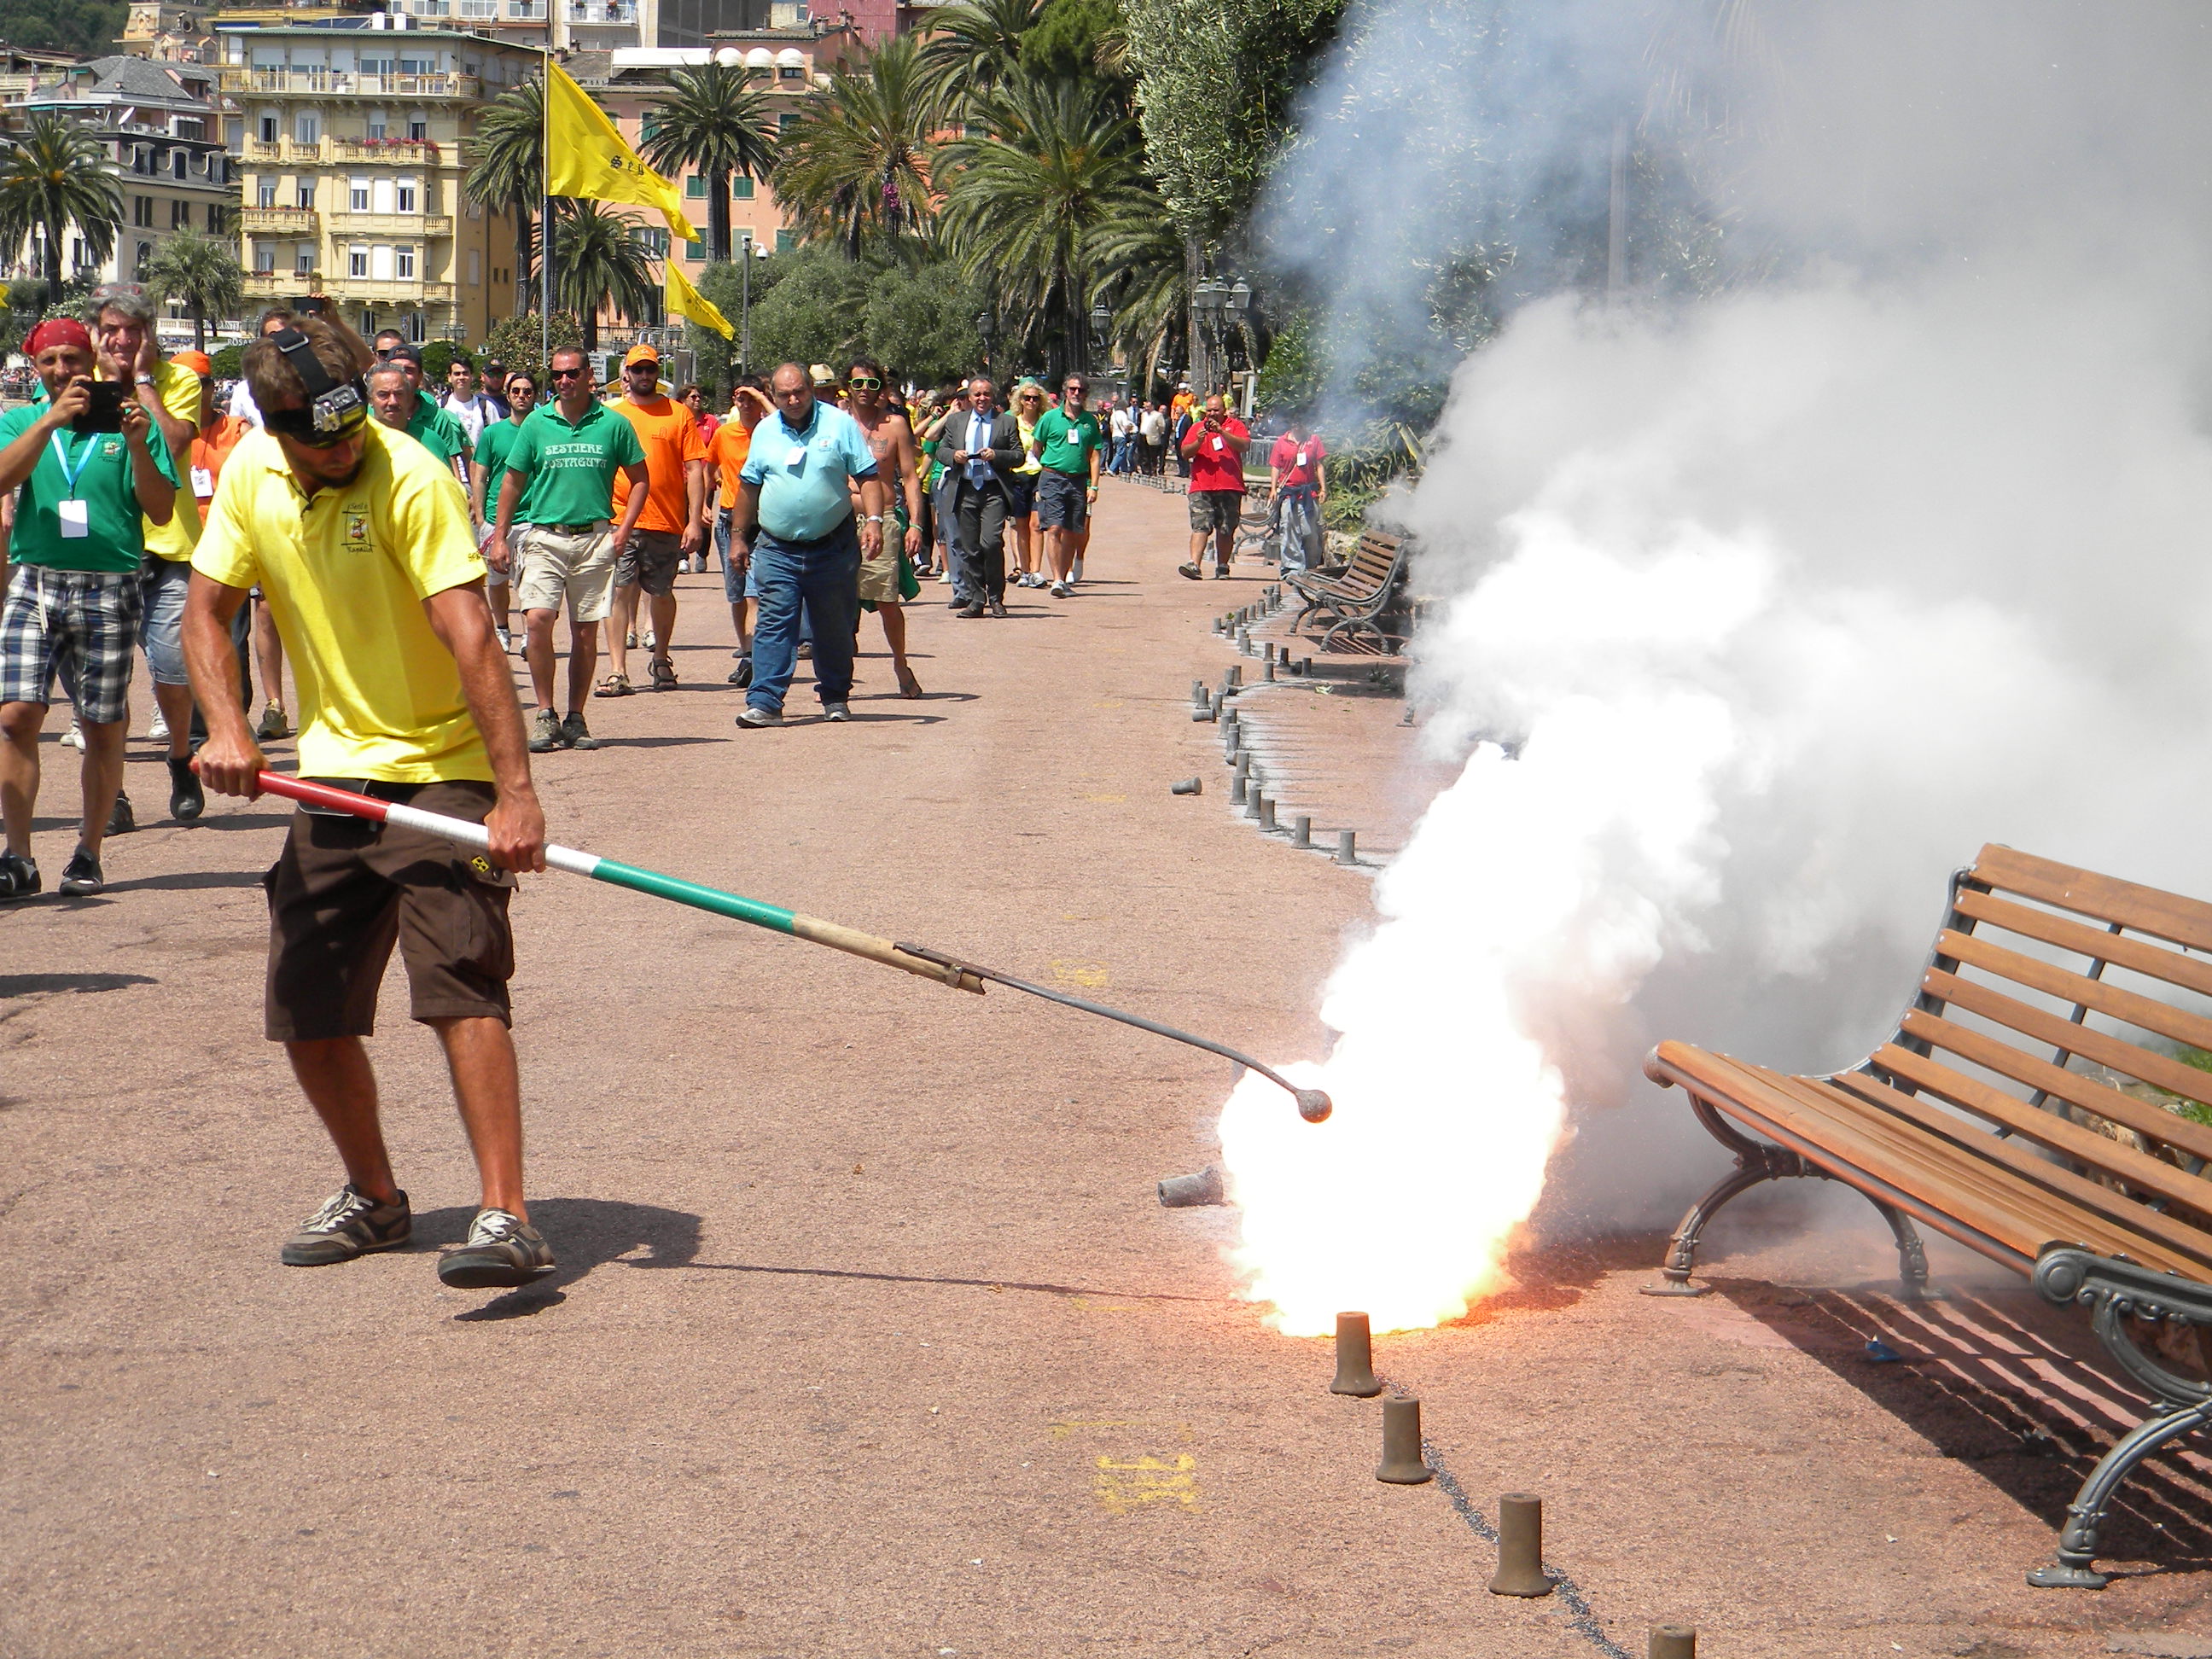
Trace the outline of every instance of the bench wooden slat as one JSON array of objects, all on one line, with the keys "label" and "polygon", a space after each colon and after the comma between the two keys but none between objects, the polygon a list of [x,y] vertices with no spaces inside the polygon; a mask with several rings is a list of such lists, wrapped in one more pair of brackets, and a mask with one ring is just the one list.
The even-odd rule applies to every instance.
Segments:
[{"label": "bench wooden slat", "polygon": [[2182,955],[2164,946],[2122,934],[2112,934],[2063,917],[1987,894],[1961,890],[1955,899],[1956,910],[1975,921],[2095,959],[2099,958],[2203,995],[2212,996],[2212,963]]},{"label": "bench wooden slat", "polygon": [[2212,1158],[2212,1129],[2180,1117],[2150,1103],[2138,1100],[2081,1073],[2065,1069],[1988,1035],[1916,1010],[1907,1013],[1901,1031],[1991,1071],[2197,1157]]},{"label": "bench wooden slat", "polygon": [[2212,1075],[2124,1040],[2033,1007],[1990,988],[1936,969],[1926,975],[1923,987],[1929,994],[2039,1041],[2092,1060],[2116,1072],[2200,1103],[2212,1104]]},{"label": "bench wooden slat", "polygon": [[[1690,1050],[1717,1084],[1714,1105],[1847,1180],[1853,1172],[1882,1184],[1899,1207],[1980,1252],[2024,1273],[2051,1243],[2072,1243],[2106,1255],[2118,1254],[2200,1282],[2212,1277],[2212,1267],[2169,1250],[2133,1228],[2119,1225],[2039,1186],[2026,1186],[1985,1159],[1936,1139],[1846,1093],[1840,1101],[1825,1096],[1817,1085],[1724,1057]],[[1662,1044],[1662,1060],[1672,1045]]]},{"label": "bench wooden slat", "polygon": [[2088,872],[1992,844],[1984,847],[1972,871],[1976,878],[1995,887],[2197,949],[2212,951],[2212,906],[2174,894]]},{"label": "bench wooden slat", "polygon": [[[2102,1184],[2038,1154],[2021,1139],[1999,1139],[1978,1122],[1947,1113],[1890,1087],[1863,1073],[1838,1074],[1832,1084],[1947,1140],[1969,1154],[2002,1164],[2019,1177],[2103,1217],[2112,1224],[2139,1233],[2197,1264],[2197,1277],[2212,1279],[2212,1236],[2185,1218],[2169,1217],[2148,1207],[2139,1198]],[[2128,1152],[2159,1176],[2162,1184],[2185,1186],[2194,1180],[2178,1170],[2075,1125],[2065,1124],[2077,1134],[2107,1148]],[[2212,1183],[2194,1182],[2203,1190],[2183,1200],[2200,1211],[2212,1191]],[[2065,1122],[2051,1114],[2037,1114],[2054,1125]]]},{"label": "bench wooden slat", "polygon": [[[2056,1111],[2037,1108],[2002,1091],[1897,1044],[1885,1044],[1870,1057],[1870,1063],[1888,1074],[2021,1136],[2212,1218],[2212,1183],[2121,1141],[2114,1140]],[[1863,1074],[1844,1073],[1834,1080],[1856,1090]]]},{"label": "bench wooden slat", "polygon": [[2111,1016],[2137,1028],[2201,1049],[2212,1050],[2212,1020],[1967,934],[1945,929],[1938,937],[1936,951],[2024,986]]}]

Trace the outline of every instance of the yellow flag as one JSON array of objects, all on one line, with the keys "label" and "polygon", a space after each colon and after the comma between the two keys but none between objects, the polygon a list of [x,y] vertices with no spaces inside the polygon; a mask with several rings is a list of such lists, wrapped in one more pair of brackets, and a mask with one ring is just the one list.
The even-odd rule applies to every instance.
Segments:
[{"label": "yellow flag", "polygon": [[665,308],[671,314],[681,316],[701,326],[714,330],[726,339],[734,337],[734,330],[713,303],[706,299],[682,273],[672,253],[664,261],[665,272]]},{"label": "yellow flag", "polygon": [[573,78],[550,60],[546,65],[546,194],[643,205],[661,210],[673,235],[696,241],[701,236],[681,213],[681,198],[674,185],[644,163],[620,135],[610,118]]}]

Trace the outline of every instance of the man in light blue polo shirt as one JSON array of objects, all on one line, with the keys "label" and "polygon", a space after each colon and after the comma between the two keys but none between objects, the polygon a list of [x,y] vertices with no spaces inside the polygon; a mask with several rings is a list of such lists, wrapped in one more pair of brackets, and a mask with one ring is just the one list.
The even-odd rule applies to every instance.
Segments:
[{"label": "man in light blue polo shirt", "polygon": [[[887,492],[865,435],[851,416],[815,398],[807,370],[787,362],[775,369],[769,390],[779,413],[755,428],[732,516],[732,539],[749,546],[759,607],[754,636],[754,677],[737,724],[755,728],[782,725],[782,706],[794,672],[802,611],[811,626],[817,690],[827,720],[848,720],[859,602],[858,584],[861,560],[880,553]],[[848,480],[858,483],[862,516],[856,527]]]}]

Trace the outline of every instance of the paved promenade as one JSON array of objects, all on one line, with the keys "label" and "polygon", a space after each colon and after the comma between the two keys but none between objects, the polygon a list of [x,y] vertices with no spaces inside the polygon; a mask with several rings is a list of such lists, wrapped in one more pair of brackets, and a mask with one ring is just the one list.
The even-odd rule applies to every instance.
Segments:
[{"label": "paved promenade", "polygon": [[[433,1042],[408,1022],[396,966],[375,1053],[416,1245],[335,1269],[280,1269],[276,1244],[338,1182],[334,1160],[259,1025],[263,871],[286,822],[273,804],[215,803],[198,828],[167,824],[155,750],[138,741],[128,771],[144,830],[111,846],[106,896],[0,914],[0,1659],[139,1656],[713,1656],[732,1659],[1060,1659],[1073,1655],[1553,1659],[1641,1652],[1649,1623],[1694,1620],[1711,1656],[2212,1654],[2203,1462],[2159,1479],[2115,1544],[2142,1569],[2100,1596],[2035,1593],[2021,1583],[2120,1400],[2076,1332],[1996,1280],[1914,1314],[1885,1295],[1886,1237],[1852,1216],[1817,1241],[1733,1222],[1716,1234],[1722,1292],[1692,1304],[1638,1297],[1657,1250],[1650,1237],[1541,1243],[1519,1264],[1522,1289],[1455,1328],[1378,1343],[1381,1368],[1425,1398],[1436,1451],[1478,1522],[1512,1489],[1547,1497],[1549,1558],[1578,1592],[1528,1603],[1485,1593],[1496,1557],[1444,1488],[1378,1485],[1376,1406],[1330,1396],[1328,1345],[1278,1337],[1232,1295],[1226,1210],[1163,1211],[1152,1183],[1209,1160],[1225,1063],[1000,990],[980,1000],[664,903],[555,874],[525,881],[515,988],[536,1218],[562,1258],[555,1278],[509,1295],[443,1291],[431,1253],[465,1228],[476,1189]],[[1007,622],[954,620],[929,586],[910,614],[924,702],[900,702],[872,618],[851,723],[738,732],[720,576],[683,579],[678,692],[592,705],[602,751],[541,757],[553,838],[1066,985],[1285,1060],[1320,1052],[1316,992],[1368,905],[1367,876],[1264,839],[1231,811],[1215,728],[1188,720],[1188,689],[1237,660],[1206,624],[1262,582],[1182,582],[1182,501],[1116,482],[1079,599],[1018,602]],[[1401,835],[1409,817],[1394,704],[1368,712],[1358,769],[1314,750],[1336,810]],[[41,863],[60,868],[76,757],[49,747]],[[1869,1365],[1869,1334],[1905,1348],[1910,1364]]]}]

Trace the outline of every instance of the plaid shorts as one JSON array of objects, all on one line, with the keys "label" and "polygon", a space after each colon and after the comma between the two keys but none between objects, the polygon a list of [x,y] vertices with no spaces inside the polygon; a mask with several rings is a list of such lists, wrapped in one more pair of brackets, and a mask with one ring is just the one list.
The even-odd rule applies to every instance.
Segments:
[{"label": "plaid shorts", "polygon": [[50,703],[57,674],[74,702],[76,718],[86,724],[102,725],[125,720],[141,608],[139,574],[61,570],[28,564],[13,566],[4,605],[0,605],[0,702]]}]

